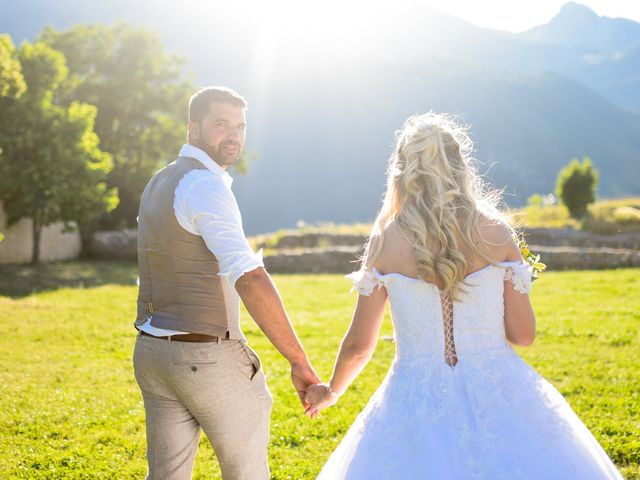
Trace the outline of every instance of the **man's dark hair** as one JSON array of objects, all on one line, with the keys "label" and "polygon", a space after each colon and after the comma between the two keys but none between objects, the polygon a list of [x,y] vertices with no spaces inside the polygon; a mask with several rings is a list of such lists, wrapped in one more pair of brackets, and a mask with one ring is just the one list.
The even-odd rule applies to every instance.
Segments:
[{"label": "man's dark hair", "polygon": [[238,107],[246,108],[247,104],[244,98],[232,89],[225,87],[216,87],[210,86],[201,89],[194,93],[190,100],[189,104],[188,121],[193,122],[200,123],[209,110],[209,106],[211,102],[228,103]]}]

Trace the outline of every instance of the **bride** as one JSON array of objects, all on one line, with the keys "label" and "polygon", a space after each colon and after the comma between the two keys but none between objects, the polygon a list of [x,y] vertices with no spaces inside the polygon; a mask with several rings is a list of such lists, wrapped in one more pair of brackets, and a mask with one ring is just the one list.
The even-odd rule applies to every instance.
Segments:
[{"label": "bride", "polygon": [[528,294],[533,279],[508,226],[496,208],[497,192],[486,189],[471,163],[472,143],[465,131],[450,116],[431,113],[409,118],[397,134],[397,144],[389,163],[386,195],[369,240],[361,270],[350,275],[359,294],[352,322],[341,346],[330,382],[307,388],[308,416],[315,417],[320,410],[334,404],[367,363],[375,349],[388,296],[397,344],[396,356],[385,379],[321,471],[318,480],[502,479],[588,480],[622,478],[615,466],[559,392],[519,357],[509,344],[530,345],[535,337],[535,318]]}]

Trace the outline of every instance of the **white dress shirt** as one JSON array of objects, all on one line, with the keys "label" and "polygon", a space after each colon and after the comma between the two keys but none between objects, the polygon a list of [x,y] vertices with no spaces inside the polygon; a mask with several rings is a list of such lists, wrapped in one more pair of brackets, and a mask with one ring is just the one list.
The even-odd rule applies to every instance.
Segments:
[{"label": "white dress shirt", "polygon": [[[175,191],[173,207],[176,218],[181,227],[191,233],[202,237],[207,247],[215,256],[219,264],[222,283],[230,326],[230,334],[235,330],[242,337],[239,327],[240,300],[235,287],[237,280],[245,273],[264,266],[261,249],[256,255],[251,248],[244,234],[240,211],[231,188],[233,179],[225,170],[202,150],[186,143],[180,150],[179,156],[197,159],[207,168],[192,170],[181,179]],[[167,336],[186,332],[158,328],[151,325],[152,315],[139,329],[155,336]]]}]

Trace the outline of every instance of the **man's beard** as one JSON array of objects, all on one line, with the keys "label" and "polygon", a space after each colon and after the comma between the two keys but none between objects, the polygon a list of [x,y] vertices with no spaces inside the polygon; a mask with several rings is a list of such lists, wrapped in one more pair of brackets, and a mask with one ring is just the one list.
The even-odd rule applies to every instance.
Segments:
[{"label": "man's beard", "polygon": [[[234,164],[238,159],[242,151],[239,144],[236,142],[223,142],[218,145],[218,149],[208,145],[203,145],[197,146],[210,156],[217,163],[222,166],[230,166]],[[237,146],[237,153],[232,154],[225,153],[223,147],[227,146]]]}]

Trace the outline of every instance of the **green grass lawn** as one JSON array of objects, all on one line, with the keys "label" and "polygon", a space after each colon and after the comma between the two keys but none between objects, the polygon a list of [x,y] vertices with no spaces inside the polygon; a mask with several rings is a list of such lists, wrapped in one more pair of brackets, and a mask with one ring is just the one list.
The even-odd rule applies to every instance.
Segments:
[{"label": "green grass lawn", "polygon": [[[145,472],[144,409],[132,372],[131,355],[135,337],[133,326],[136,269],[133,264],[106,262],[78,262],[40,267],[0,267],[0,478],[36,479],[89,478],[142,478]],[[539,321],[538,338],[533,347],[519,350],[527,361],[552,382],[564,395],[628,479],[640,479],[640,275],[639,269],[608,271],[548,272],[534,285],[533,298]],[[287,365],[245,315],[244,327],[250,342],[261,356],[275,401],[272,419],[270,463],[274,479],[312,479],[385,374],[393,354],[393,342],[381,341],[373,360],[339,404],[314,421],[305,417],[289,381]],[[338,275],[293,276],[275,276],[291,317],[319,374],[329,376],[338,344],[349,322],[355,299],[346,280]],[[211,448],[203,436],[193,478],[221,478]],[[387,318],[382,335],[391,335],[391,326]]]}]

